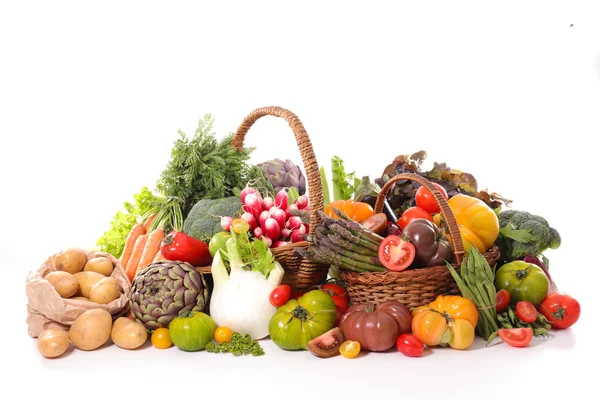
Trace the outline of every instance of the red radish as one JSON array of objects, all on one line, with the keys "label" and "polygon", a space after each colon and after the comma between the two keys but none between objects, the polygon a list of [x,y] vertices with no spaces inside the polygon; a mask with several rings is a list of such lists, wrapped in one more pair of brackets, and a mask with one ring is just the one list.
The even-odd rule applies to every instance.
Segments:
[{"label": "red radish", "polygon": [[296,243],[304,240],[304,233],[300,230],[296,230],[292,232],[291,237],[291,241],[294,243]]},{"label": "red radish", "polygon": [[283,238],[287,238],[291,235],[292,231],[289,229],[286,228],[281,230],[281,237]]},{"label": "red radish", "polygon": [[306,208],[309,204],[309,200],[307,196],[306,195],[302,195],[297,198],[294,203],[298,208],[298,209],[302,210]]},{"label": "red radish", "polygon": [[260,227],[256,227],[253,231],[253,236],[257,238],[261,238],[263,236],[264,232],[262,228]]},{"label": "red radish", "polygon": [[279,208],[274,206],[269,210],[271,217],[275,218],[277,221],[281,229],[285,228],[286,220],[286,215],[285,211],[284,211]]},{"label": "red radish", "polygon": [[266,211],[262,211],[258,219],[259,225],[263,230],[264,232],[265,228],[265,222],[268,218],[272,217],[271,216],[270,212],[265,210]]},{"label": "red radish", "polygon": [[249,212],[256,218],[260,218],[259,217],[262,211],[262,207],[261,200],[258,194],[254,193],[250,193],[246,195],[245,200],[243,207],[244,211]]},{"label": "red radish", "polygon": [[305,232],[306,234],[310,233],[310,228],[309,224],[303,224],[304,227],[306,232]]},{"label": "red radish", "polygon": [[247,204],[245,202],[245,200],[247,195],[251,193],[255,194],[260,196],[259,192],[254,188],[249,186],[245,188],[240,192],[240,199],[243,205]]},{"label": "red radish", "polygon": [[287,222],[286,223],[286,227],[292,231],[297,229],[301,226],[303,225],[302,219],[301,218],[297,216],[292,216],[294,217],[289,218]]},{"label": "red radish", "polygon": [[272,247],[273,241],[267,236],[263,236],[262,239],[267,245],[267,247]]},{"label": "red radish", "polygon": [[274,241],[276,241],[280,239],[280,232],[281,230],[278,223],[276,219],[269,217],[265,222],[265,228],[264,226],[265,235]]},{"label": "red radish", "polygon": [[284,212],[288,207],[288,200],[287,193],[285,189],[281,189],[276,195],[275,200],[275,206],[283,210]]},{"label": "red radish", "polygon": [[262,208],[263,210],[267,210],[272,209],[270,208],[274,206],[274,199],[271,197],[264,197],[262,201]]},{"label": "red radish", "polygon": [[291,214],[291,211],[297,211],[298,209],[298,208],[296,204],[292,204],[290,205],[289,205],[285,211],[286,211],[286,219],[290,220],[289,219],[295,215]]},{"label": "red radish", "polygon": [[230,231],[231,226],[233,219],[233,217],[228,216],[224,216],[222,217],[221,218],[221,226],[224,231]]},{"label": "red radish", "polygon": [[253,230],[258,227],[258,222],[254,215],[248,212],[244,212],[241,216],[240,218],[243,220],[244,220],[249,223],[250,227],[250,230]]},{"label": "red radish", "polygon": [[274,243],[273,242],[272,248],[275,248],[284,246],[289,244],[289,242],[282,241],[278,241]]}]

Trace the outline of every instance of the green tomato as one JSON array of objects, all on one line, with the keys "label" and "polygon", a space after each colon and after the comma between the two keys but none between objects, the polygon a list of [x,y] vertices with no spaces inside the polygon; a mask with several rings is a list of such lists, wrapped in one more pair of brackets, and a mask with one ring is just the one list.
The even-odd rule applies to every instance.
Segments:
[{"label": "green tomato", "polygon": [[218,252],[220,248],[224,248],[226,243],[229,238],[231,238],[231,234],[227,232],[223,231],[225,232],[220,232],[214,235],[211,239],[209,243],[209,251],[212,257],[214,257],[217,252]]},{"label": "green tomato", "polygon": [[180,349],[186,351],[198,351],[204,348],[208,343],[212,341],[217,326],[213,319],[205,313],[199,312],[184,312],[170,322],[169,327],[169,335],[174,345]]},{"label": "green tomato", "polygon": [[500,291],[501,289],[505,289],[509,292],[511,305],[515,305],[520,301],[529,301],[535,306],[540,305],[548,295],[549,287],[549,281],[546,275],[542,269],[536,265],[521,261],[515,261],[505,264],[496,271],[495,282],[496,291]]},{"label": "green tomato", "polygon": [[269,328],[269,333],[272,341],[284,350],[296,350],[305,349],[308,342],[313,339],[334,328],[336,316],[336,307],[332,297],[320,290],[313,290],[296,299],[289,300],[287,303],[280,307],[270,321]]}]

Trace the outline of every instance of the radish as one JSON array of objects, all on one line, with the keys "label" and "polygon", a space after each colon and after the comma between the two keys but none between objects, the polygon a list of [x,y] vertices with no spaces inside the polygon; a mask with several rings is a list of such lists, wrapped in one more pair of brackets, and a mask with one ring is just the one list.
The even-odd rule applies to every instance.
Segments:
[{"label": "radish", "polygon": [[260,195],[256,193],[250,193],[245,196],[245,200],[243,210],[252,214],[255,218],[259,218],[262,211],[262,206],[261,202]]},{"label": "radish", "polygon": [[287,222],[286,223],[286,227],[291,230],[293,231],[298,229],[301,226],[303,226],[303,223],[300,217],[294,216],[290,218],[289,218]]},{"label": "radish", "polygon": [[245,188],[240,192],[240,199],[243,205],[247,204],[245,202],[245,200],[247,195],[251,193],[255,194],[259,196],[260,196],[259,192],[254,188],[249,186]]},{"label": "radish", "polygon": [[305,228],[306,234],[310,233],[310,228],[309,224],[303,224],[304,228]]},{"label": "radish", "polygon": [[285,211],[286,213],[286,219],[290,220],[289,219],[295,215],[291,214],[291,211],[297,211],[298,209],[297,205],[295,204],[290,204]]},{"label": "radish", "polygon": [[292,243],[296,243],[304,240],[304,233],[299,230],[294,230],[291,235],[291,239]]},{"label": "radish", "polygon": [[265,228],[265,222],[268,218],[272,217],[271,216],[270,212],[265,210],[264,212],[263,210],[259,216],[259,220],[258,218],[259,225],[263,230],[264,232]]},{"label": "radish", "polygon": [[285,189],[281,189],[276,195],[275,200],[275,206],[283,210],[284,212],[288,207],[288,200],[287,193]]},{"label": "radish", "polygon": [[271,197],[265,197],[262,201],[262,208],[263,210],[267,210],[271,209],[274,205],[274,199]]},{"label": "radish", "polygon": [[297,198],[294,203],[298,208],[298,209],[302,210],[306,208],[309,204],[309,200],[307,196],[306,195],[302,195]]},{"label": "radish", "polygon": [[281,230],[278,223],[276,219],[269,217],[265,222],[265,228],[264,226],[265,235],[274,241],[280,240],[280,236]]},{"label": "radish", "polygon": [[263,236],[262,239],[267,245],[267,247],[272,247],[273,241],[267,236]]},{"label": "radish", "polygon": [[224,231],[230,231],[231,226],[233,219],[233,217],[229,216],[224,216],[222,217],[221,218],[221,226]]},{"label": "radish", "polygon": [[263,236],[264,232],[262,228],[260,227],[256,227],[253,231],[253,236],[257,238],[261,238]]},{"label": "radish", "polygon": [[275,248],[284,246],[289,244],[289,242],[282,241],[278,241],[274,243],[273,242],[272,248]]},{"label": "radish", "polygon": [[245,221],[249,223],[250,229],[251,230],[253,230],[258,227],[258,222],[254,215],[249,212],[244,212],[241,216],[240,218]]},{"label": "radish", "polygon": [[281,230],[281,237],[283,238],[287,238],[291,235],[292,231],[289,229],[286,228]]},{"label": "radish", "polygon": [[278,223],[280,228],[281,229],[285,228],[286,220],[286,212],[277,207],[273,206],[269,211],[271,216],[272,217],[277,220]]}]

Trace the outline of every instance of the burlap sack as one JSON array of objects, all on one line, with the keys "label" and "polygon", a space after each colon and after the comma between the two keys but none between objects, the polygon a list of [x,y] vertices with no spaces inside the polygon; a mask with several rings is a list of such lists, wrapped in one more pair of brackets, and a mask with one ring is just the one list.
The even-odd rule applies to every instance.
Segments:
[{"label": "burlap sack", "polygon": [[28,332],[31,337],[36,338],[47,328],[56,327],[68,330],[77,317],[87,310],[100,308],[110,312],[116,318],[125,314],[129,311],[128,297],[130,289],[130,283],[122,266],[117,259],[108,253],[90,250],[85,250],[87,260],[99,256],[107,257],[113,262],[114,268],[111,276],[118,281],[121,291],[120,297],[107,304],[97,304],[93,302],[63,298],[58,294],[52,285],[44,277],[51,272],[56,271],[55,260],[56,254],[49,257],[36,272],[30,272],[26,281],[26,295],[28,299],[27,307],[28,315],[27,320]]}]

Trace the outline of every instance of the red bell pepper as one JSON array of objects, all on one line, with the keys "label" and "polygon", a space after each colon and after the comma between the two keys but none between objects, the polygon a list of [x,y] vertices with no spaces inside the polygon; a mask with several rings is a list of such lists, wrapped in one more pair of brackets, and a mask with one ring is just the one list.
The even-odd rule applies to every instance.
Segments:
[{"label": "red bell pepper", "polygon": [[194,266],[201,266],[210,264],[212,262],[212,258],[210,254],[208,245],[204,242],[196,239],[182,232],[177,231],[173,231],[163,239],[161,245],[161,252],[165,259],[172,261],[176,261],[187,262]]}]

